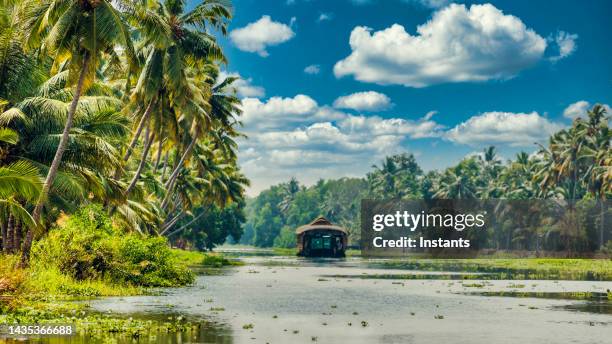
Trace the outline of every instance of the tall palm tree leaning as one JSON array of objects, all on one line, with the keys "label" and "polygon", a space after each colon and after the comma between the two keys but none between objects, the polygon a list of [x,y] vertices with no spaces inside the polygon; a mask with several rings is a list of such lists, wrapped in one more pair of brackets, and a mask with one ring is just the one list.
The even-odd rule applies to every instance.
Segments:
[{"label": "tall palm tree leaning", "polygon": [[[128,160],[143,128],[150,124],[153,109],[164,103],[164,96],[172,98],[171,104],[179,112],[202,112],[208,97],[201,97],[204,90],[190,87],[189,65],[195,62],[211,61],[226,62],[224,55],[214,36],[209,32],[209,28],[215,28],[225,35],[229,19],[233,16],[231,2],[226,0],[204,0],[191,11],[185,11],[185,0],[168,0],[154,4],[153,8],[156,12],[147,12],[148,20],[141,20],[142,30],[148,33],[143,40],[146,59],[131,99],[147,104],[137,129],[124,156],[124,161]],[[181,158],[179,165],[190,155],[197,140],[200,127],[195,127],[193,131],[195,136]],[[144,164],[152,141],[145,137],[145,146],[140,165]],[[134,175],[125,193],[129,195],[140,175],[140,168]],[[171,182],[165,184],[171,186],[178,175],[179,168],[175,168],[170,177]],[[129,12],[139,12],[125,4]],[[161,133],[154,133],[161,142],[162,138]],[[122,173],[118,170],[116,177],[120,177]],[[161,130],[163,126],[158,123],[157,127]]]},{"label": "tall palm tree leaning", "polygon": [[[51,186],[56,176],[64,153],[67,147],[70,132],[80,96],[93,80],[98,58],[101,53],[115,54],[114,49],[117,45],[123,45],[127,55],[131,58],[133,51],[128,28],[121,15],[111,4],[110,0],[83,0],[77,1],[52,0],[41,2],[39,15],[33,20],[32,30],[26,39],[28,47],[37,49],[41,47],[41,55],[47,54],[53,57],[55,66],[65,63],[69,63],[69,81],[76,84],[72,101],[69,106],[64,127],[61,138],[32,215],[35,222],[39,224],[42,210]],[[34,235],[34,231],[32,227],[27,232],[23,245],[21,265],[26,266],[29,262],[29,256]]]}]

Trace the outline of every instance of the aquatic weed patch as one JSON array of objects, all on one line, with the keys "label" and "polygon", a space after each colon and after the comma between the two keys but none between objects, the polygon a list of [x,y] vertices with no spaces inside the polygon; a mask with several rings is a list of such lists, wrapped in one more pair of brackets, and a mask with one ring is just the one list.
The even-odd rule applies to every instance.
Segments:
[{"label": "aquatic weed patch", "polygon": [[204,326],[210,326],[207,321],[188,321],[184,316],[176,316],[168,317],[164,320],[154,320],[126,318],[111,314],[89,314],[84,305],[72,304],[65,304],[52,309],[40,309],[33,307],[29,307],[17,309],[8,314],[0,315],[0,324],[6,325],[31,324],[71,324],[75,326],[77,335],[94,339],[106,338],[110,335],[129,338],[139,338],[154,337],[159,334],[185,332],[187,333],[197,331]]},{"label": "aquatic weed patch", "polygon": [[488,279],[492,279],[493,275],[497,275],[495,279],[524,280],[577,280],[600,281],[612,281],[612,260],[600,259],[562,259],[554,258],[512,259],[492,259],[476,258],[474,259],[427,259],[405,260],[395,260],[372,262],[370,266],[391,269],[399,269],[429,271],[472,272],[487,273]]},{"label": "aquatic weed patch", "polygon": [[609,302],[612,306],[612,300],[608,299],[608,293],[592,292],[535,292],[513,291],[485,291],[483,292],[477,292],[461,293],[459,294],[491,297],[494,296],[505,297],[528,298],[556,299],[559,300],[576,300],[599,301]]}]

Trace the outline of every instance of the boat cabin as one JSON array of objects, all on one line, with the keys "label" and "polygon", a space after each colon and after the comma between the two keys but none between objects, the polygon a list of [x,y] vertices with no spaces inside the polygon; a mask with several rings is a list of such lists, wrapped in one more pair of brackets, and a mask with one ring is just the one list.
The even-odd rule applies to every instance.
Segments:
[{"label": "boat cabin", "polygon": [[344,257],[346,248],[348,243],[348,231],[340,226],[333,225],[330,221],[323,217],[319,217],[307,225],[299,227],[296,231],[298,255],[306,257]]}]

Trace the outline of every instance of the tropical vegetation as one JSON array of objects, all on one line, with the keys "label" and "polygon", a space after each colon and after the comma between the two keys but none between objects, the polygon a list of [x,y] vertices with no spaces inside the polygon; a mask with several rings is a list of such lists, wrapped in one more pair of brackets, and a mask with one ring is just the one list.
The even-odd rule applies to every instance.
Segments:
[{"label": "tropical vegetation", "polygon": [[[240,238],[245,186],[249,183],[238,169],[235,140],[239,135],[240,103],[233,85],[235,78],[221,76],[220,70],[227,61],[217,41],[218,36],[225,35],[233,10],[230,1],[204,0],[188,10],[185,0],[170,0],[142,2],[97,0],[74,1],[54,0],[1,0],[0,5],[0,220],[2,251],[7,254],[20,254],[22,266],[27,266],[39,239],[52,238],[60,245],[65,245],[57,235],[93,240],[87,235],[121,237],[124,241],[156,238],[152,245],[166,245],[168,237],[187,246],[209,249],[223,242],[228,235]],[[111,224],[96,229],[101,233],[52,233],[61,220],[86,207],[97,217],[108,217]],[[203,219],[214,224],[218,219],[232,226],[193,229],[191,225]],[[125,259],[120,242],[109,249]],[[110,276],[128,267],[108,266]],[[84,267],[77,277],[95,273]],[[73,260],[88,252],[74,252]],[[115,258],[104,257],[105,263],[111,264]],[[159,284],[141,280],[138,284]],[[67,266],[77,262],[63,262]]]},{"label": "tropical vegetation", "polygon": [[[476,238],[479,247],[510,250],[592,251],[599,250],[606,252],[612,251],[612,242],[609,201],[612,197],[612,150],[610,144],[612,138],[605,106],[595,105],[584,118],[576,118],[570,127],[553,134],[546,145],[538,145],[533,153],[519,152],[514,159],[506,161],[500,158],[495,147],[487,147],[481,153],[468,156],[455,165],[441,171],[423,171],[412,154],[405,153],[386,157],[363,178],[344,178],[336,180],[322,180],[307,188],[294,179],[269,188],[246,204],[247,221],[241,243],[265,247],[295,247],[294,229],[319,216],[324,216],[349,230],[351,244],[357,246],[360,238],[359,208],[361,199],[455,199],[526,200],[541,199],[566,201],[554,211],[539,210],[530,213],[538,216],[519,217],[508,207],[495,209],[497,222],[494,230],[488,231],[488,236]],[[552,203],[533,202],[533,206]]]}]

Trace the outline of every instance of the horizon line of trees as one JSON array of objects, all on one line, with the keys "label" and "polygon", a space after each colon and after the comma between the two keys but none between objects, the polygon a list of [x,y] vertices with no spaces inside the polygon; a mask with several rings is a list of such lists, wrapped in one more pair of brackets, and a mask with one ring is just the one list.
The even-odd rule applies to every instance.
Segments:
[{"label": "horizon line of trees", "polygon": [[[98,203],[118,227],[146,235],[172,236],[173,240],[179,240],[183,231],[213,207],[218,213],[227,208],[239,219],[243,207],[230,205],[243,203],[244,188],[249,182],[239,169],[236,156],[240,106],[233,84],[236,77],[221,78],[220,67],[228,62],[217,40],[217,36],[226,34],[233,10],[230,0],[201,0],[188,10],[186,0],[159,0],[140,2],[121,0],[0,0],[0,223],[2,253],[21,254],[23,267],[28,264],[32,242],[46,233],[60,217],[73,213],[87,204]],[[214,234],[208,245],[224,240],[229,232]],[[240,233],[239,226],[230,232],[238,238]]]},{"label": "horizon line of trees", "polygon": [[[602,250],[611,239],[608,229],[612,224],[604,222],[611,213],[606,201],[612,199],[612,150],[610,144],[612,138],[605,106],[598,104],[589,110],[586,118],[577,118],[570,127],[553,134],[546,145],[540,145],[535,155],[520,151],[515,158],[504,163],[499,157],[494,146],[487,147],[481,154],[467,157],[457,164],[442,171],[423,171],[412,154],[407,153],[385,157],[380,165],[374,165],[364,178],[343,178],[335,180],[319,180],[314,186],[304,187],[294,178],[263,191],[255,198],[247,200],[246,212],[247,220],[241,243],[264,247],[295,247],[295,228],[309,222],[318,216],[324,216],[349,230],[351,245],[358,245],[360,236],[359,212],[361,199],[506,199],[516,200],[537,199],[552,199],[571,200],[558,218],[515,218],[511,209],[499,209],[498,221],[486,237],[477,238],[479,246],[486,248],[533,250],[539,249],[577,251]],[[541,210],[532,214],[545,214]]]}]

